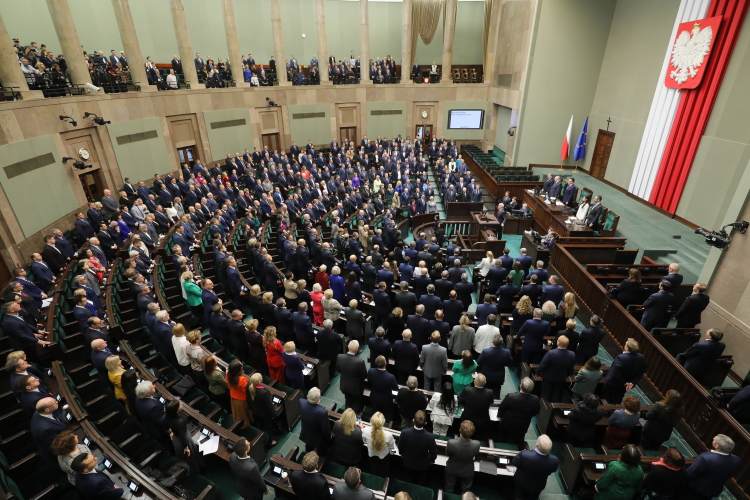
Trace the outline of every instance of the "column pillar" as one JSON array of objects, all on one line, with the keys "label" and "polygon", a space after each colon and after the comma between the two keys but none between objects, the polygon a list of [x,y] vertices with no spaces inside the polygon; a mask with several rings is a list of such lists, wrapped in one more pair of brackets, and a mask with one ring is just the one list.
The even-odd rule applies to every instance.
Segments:
[{"label": "column pillar", "polygon": [[140,90],[146,92],[157,91],[157,87],[149,85],[145,69],[142,63],[144,59],[139,45],[129,4],[129,0],[112,0],[112,3],[122,43],[126,56],[133,63],[129,65],[132,80],[140,85]]},{"label": "column pillar", "polygon": [[75,84],[80,84],[91,83],[91,78],[83,55],[83,51],[70,10],[67,0],[47,0],[48,7],[63,54],[66,60],[71,81]]},{"label": "column pillar", "polygon": [[194,62],[194,56],[188,29],[182,0],[171,0],[170,7],[175,33],[178,45],[178,50],[183,69],[183,73],[186,84],[192,89],[197,88],[199,82]]},{"label": "column pillar", "polygon": [[360,70],[361,74],[360,79],[360,84],[372,84],[369,73],[369,4],[368,0],[359,0],[360,8],[360,54],[361,66]]},{"label": "column pillar", "polygon": [[249,87],[250,83],[244,81],[244,68],[242,64],[236,25],[232,0],[222,0],[222,7],[227,44],[232,71],[232,77],[235,83],[239,87]]},{"label": "column pillar", "polygon": [[412,19],[412,4],[411,0],[403,0],[402,33],[402,47],[401,70],[401,84],[410,84],[414,82],[411,79],[411,68],[412,64],[411,43]]},{"label": "column pillar", "polygon": [[[270,6],[274,52],[276,63],[276,72],[278,81],[280,86],[287,86],[291,84],[287,79],[287,69],[285,64],[283,36],[280,7],[279,0],[270,0]],[[323,79],[321,70],[321,81]]]},{"label": "column pillar", "polygon": [[21,68],[9,34],[7,30],[1,15],[0,16],[0,80],[5,87],[17,87],[23,98],[43,98],[42,91],[30,91],[23,72]]},{"label": "column pillar", "polygon": [[447,81],[448,83],[452,82],[451,78],[452,62],[452,52],[454,40],[457,0],[445,0],[444,38],[442,68],[442,78],[441,82]]},{"label": "column pillar", "polygon": [[324,68],[321,63],[323,61],[327,61],[327,49],[326,26],[325,19],[324,0],[315,0],[315,20],[317,39],[317,49],[319,57],[318,69],[320,81],[322,85],[330,84],[329,76],[327,70],[327,63]]},{"label": "column pillar", "polygon": [[485,54],[483,72],[483,81],[488,82],[492,85],[496,84],[496,77],[494,68],[496,60],[495,54],[497,49],[499,31],[501,8],[501,0],[495,0],[492,5],[490,21],[490,31],[488,35],[487,54]]}]

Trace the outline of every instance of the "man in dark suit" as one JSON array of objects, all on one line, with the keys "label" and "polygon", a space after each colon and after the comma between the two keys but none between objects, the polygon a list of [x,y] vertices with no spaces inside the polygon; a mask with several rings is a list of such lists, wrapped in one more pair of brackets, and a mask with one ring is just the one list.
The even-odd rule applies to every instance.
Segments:
[{"label": "man in dark suit", "polygon": [[515,491],[514,500],[537,499],[546,486],[548,477],[558,470],[559,459],[550,453],[552,448],[552,440],[546,435],[540,435],[537,441],[535,450],[523,450],[513,458],[512,463],[516,468],[515,477]]},{"label": "man in dark suit", "polygon": [[116,485],[107,474],[96,470],[97,462],[96,456],[86,453],[81,453],[75,458],[71,464],[71,469],[76,472],[76,479],[75,488],[80,496],[85,500],[115,500],[121,498],[125,492],[125,490]]},{"label": "man in dark suit", "polygon": [[[544,354],[543,343],[543,337],[549,334],[550,328],[550,323],[541,319],[542,315],[542,310],[536,307],[533,311],[533,318],[525,322],[520,328],[518,333],[519,337],[525,337],[522,346],[522,363],[536,364],[540,362]],[[519,365],[519,373],[520,371],[520,363]]]},{"label": "man in dark suit", "polygon": [[373,412],[381,412],[384,416],[386,422],[390,422],[394,419],[392,414],[394,397],[393,392],[400,390],[395,376],[386,370],[387,364],[387,359],[384,355],[379,355],[368,372],[367,377],[370,383],[371,392],[370,395],[370,405]]},{"label": "man in dark suit", "polygon": [[464,411],[461,417],[462,420],[470,420],[475,426],[477,437],[481,439],[485,438],[490,425],[490,420],[489,409],[494,401],[493,391],[485,387],[486,381],[486,377],[480,373],[475,376],[473,385],[465,387],[459,396],[458,401],[464,407]]},{"label": "man in dark suit", "polygon": [[375,306],[375,320],[372,326],[376,328],[379,326],[385,326],[392,309],[391,304],[390,297],[387,291],[387,286],[385,282],[379,282],[378,289],[373,292],[373,298]]},{"label": "man in dark suit", "polygon": [[562,190],[562,184],[561,177],[559,176],[555,176],[555,181],[551,188],[550,187],[549,196],[551,198],[557,198],[559,197]]},{"label": "man in dark suit", "polygon": [[507,394],[501,403],[498,409],[498,417],[500,420],[499,431],[499,441],[509,443],[516,444],[520,450],[524,448],[524,438],[533,417],[538,415],[540,411],[540,398],[532,394],[534,387],[534,383],[530,378],[526,377],[521,380],[520,385],[520,392]]},{"label": "man in dark suit", "polygon": [[[421,304],[416,307],[415,314],[408,316],[406,322],[406,327],[411,331],[412,335],[413,341],[421,351],[423,345],[427,343],[429,333],[429,320],[423,317],[425,307]],[[439,381],[437,386],[440,387]]]},{"label": "man in dark suit", "polygon": [[312,352],[315,344],[315,335],[312,326],[312,318],[307,314],[308,306],[307,302],[301,302],[298,307],[298,311],[295,311],[292,315],[292,322],[294,329],[296,338],[296,342],[299,349]]},{"label": "man in dark suit", "polygon": [[496,259],[493,267],[491,267],[487,274],[485,279],[488,283],[488,289],[490,293],[493,293],[501,287],[505,283],[505,279],[508,273],[508,271],[503,267],[501,259]]},{"label": "man in dark suit", "polygon": [[306,451],[311,451],[316,448],[319,452],[324,452],[328,449],[331,439],[331,426],[326,409],[320,405],[320,390],[314,386],[308,391],[307,398],[299,398],[301,424],[300,439],[306,444]]},{"label": "man in dark suit", "polygon": [[487,320],[488,316],[493,315],[497,315],[497,307],[491,303],[492,297],[488,292],[484,297],[484,303],[477,305],[476,312],[477,324],[477,328],[487,324]]},{"label": "man in dark suit", "polygon": [[568,179],[563,192],[562,193],[563,202],[566,207],[571,207],[575,202],[574,197],[576,190],[574,183],[576,181],[572,177]]},{"label": "man in dark suit", "polygon": [[325,320],[322,325],[323,329],[319,331],[316,336],[317,352],[317,357],[322,361],[329,360],[329,375],[331,379],[335,374],[337,358],[341,351],[342,345],[342,341],[337,332],[333,331],[333,321],[329,320]]},{"label": "man in dark suit", "polygon": [[146,324],[146,320],[145,316],[147,311],[148,304],[155,302],[153,298],[150,293],[150,287],[145,284],[141,284],[138,289],[139,294],[137,295],[136,300],[137,307],[141,314],[141,322],[144,326]]},{"label": "man in dark suit", "polygon": [[686,360],[684,367],[700,384],[709,372],[715,362],[722,354],[725,348],[725,344],[721,341],[724,333],[717,329],[709,329],[706,333],[706,340],[703,342],[697,342],[685,351],[681,358]]},{"label": "man in dark suit", "polygon": [[590,322],[591,328],[582,331],[579,336],[578,345],[576,351],[576,364],[582,365],[592,357],[598,354],[599,345],[605,334],[605,330],[601,327],[602,321],[598,315],[592,315]]},{"label": "man in dark suit", "polygon": [[35,413],[37,404],[41,399],[54,397],[45,386],[41,384],[40,379],[32,375],[26,375],[17,380],[15,385],[11,388],[17,393],[20,404],[25,413],[30,417]]},{"label": "man in dark suit", "polygon": [[573,373],[575,361],[575,354],[567,349],[570,340],[564,335],[557,338],[557,349],[548,350],[538,367],[536,374],[542,378],[541,398],[551,402],[562,402],[563,392],[569,374]]},{"label": "man in dark suit", "polygon": [[27,362],[26,358],[17,358],[9,357],[5,366],[6,371],[10,372],[10,387],[16,396],[19,397],[23,390],[17,387],[18,381],[27,376],[31,376],[37,378],[39,381],[39,389],[49,392],[46,386],[42,380],[42,373],[40,368]]},{"label": "man in dark suit", "polygon": [[412,333],[409,329],[405,329],[402,333],[402,340],[398,340],[393,344],[392,353],[394,360],[394,365],[398,383],[402,385],[406,383],[408,378],[415,373],[419,365],[419,350],[417,346],[411,342]]},{"label": "man in dark suit", "polygon": [[505,209],[505,203],[498,203],[498,211],[496,215],[497,221],[499,224],[496,229],[498,239],[502,239],[504,227],[504,225],[507,220],[507,213]]},{"label": "man in dark suit", "polygon": [[598,195],[594,197],[594,203],[590,210],[585,222],[587,226],[591,227],[594,231],[598,231],[600,226],[599,223],[602,213],[602,204],[601,206],[602,197]]},{"label": "man in dark suit", "polygon": [[54,273],[48,264],[43,259],[40,253],[34,253],[32,256],[32,270],[37,278],[41,289],[46,293],[52,288],[53,284],[56,280]]},{"label": "man in dark suit", "polygon": [[531,299],[532,305],[534,307],[540,307],[541,305],[539,301],[540,298],[543,293],[543,290],[541,285],[537,283],[538,279],[539,279],[537,275],[530,275],[530,283],[522,287],[518,294],[520,297],[527,296]]},{"label": "man in dark suit", "polygon": [[182,74],[183,72],[181,61],[179,59],[177,55],[173,55],[173,59],[171,62],[172,69],[174,70],[175,74]]},{"label": "man in dark suit", "polygon": [[525,278],[528,278],[533,260],[529,255],[528,257],[526,248],[521,248],[520,250],[521,256],[517,257],[516,261],[520,262],[523,270]]},{"label": "man in dark suit", "polygon": [[153,397],[156,390],[155,386],[149,381],[143,381],[135,388],[136,396],[134,401],[135,413],[138,417],[142,427],[150,436],[162,445],[171,445],[171,441],[168,435],[165,420],[165,409],[163,404]]},{"label": "man in dark suit", "polygon": [[553,275],[549,277],[549,284],[544,289],[540,299],[540,304],[542,305],[548,301],[552,301],[555,305],[557,307],[564,297],[565,292],[563,287],[559,283],[561,279],[557,276]]},{"label": "man in dark suit", "polygon": [[426,287],[427,294],[421,296],[419,303],[424,306],[424,316],[428,321],[435,320],[435,313],[441,306],[441,302],[440,298],[434,295],[435,289],[434,285],[431,284]]},{"label": "man in dark suit", "polygon": [[373,293],[376,284],[377,278],[377,271],[375,267],[372,263],[372,256],[367,256],[364,263],[361,265],[362,281],[362,290],[367,293]]},{"label": "man in dark suit", "polygon": [[542,193],[549,193],[550,190],[555,181],[552,173],[548,173],[547,175],[547,179],[545,181],[541,190]]},{"label": "man in dark suit", "polygon": [[461,478],[461,494],[465,493],[470,490],[473,482],[474,474],[474,460],[480,449],[480,442],[471,439],[475,432],[475,425],[469,420],[464,420],[460,426],[460,437],[457,439],[452,439],[448,441],[446,451],[448,458],[445,468],[445,492],[453,494],[457,480]]},{"label": "man in dark suit", "polygon": [[734,441],[726,435],[718,434],[713,438],[710,452],[701,453],[686,471],[687,481],[684,493],[685,497],[690,500],[709,500],[720,495],[724,488],[725,483],[735,475],[742,465],[739,457],[731,454],[735,445]]},{"label": "man in dark suit", "polygon": [[478,371],[486,377],[486,387],[492,390],[494,399],[499,399],[501,388],[504,383],[505,377],[505,369],[512,364],[512,358],[509,350],[502,348],[503,339],[501,334],[496,334],[492,340],[493,347],[484,349],[477,360],[478,367]]},{"label": "man in dark suit", "polygon": [[262,500],[264,494],[269,491],[260,473],[258,465],[248,454],[251,446],[249,442],[243,437],[234,444],[234,451],[230,456],[229,465],[236,479],[235,490],[243,500]]},{"label": "man in dark suit", "polygon": [[32,438],[37,447],[39,454],[45,462],[50,462],[56,459],[50,448],[52,442],[56,436],[66,429],[65,425],[61,420],[62,416],[58,408],[58,403],[54,398],[48,397],[38,401],[36,405],[36,412],[31,416],[30,433]]},{"label": "man in dark suit", "polygon": [[64,255],[61,249],[56,246],[55,238],[52,236],[45,236],[45,246],[41,255],[44,261],[48,263],[53,273],[57,273],[61,271],[66,267],[68,260]]},{"label": "man in dark suit", "polygon": [[74,225],[76,231],[79,235],[85,239],[89,239],[95,236],[95,232],[90,222],[85,219],[83,213],[75,214],[77,218]]},{"label": "man in dark suit", "polygon": [[202,303],[204,311],[204,322],[207,326],[210,321],[210,316],[212,312],[213,305],[221,302],[221,301],[213,290],[214,285],[211,280],[207,279],[203,281],[203,289],[201,293]]},{"label": "man in dark suit", "polygon": [[455,327],[459,322],[462,313],[465,309],[463,302],[457,299],[457,292],[453,289],[449,294],[449,299],[443,301],[442,307],[445,317],[445,321],[449,324],[451,328]]},{"label": "man in dark suit", "polygon": [[368,340],[368,346],[370,351],[369,362],[371,366],[375,366],[375,361],[378,356],[383,356],[386,360],[390,358],[391,354],[391,345],[385,338],[385,331],[381,326],[375,330],[375,337]]},{"label": "man in dark suit", "polygon": [[[701,323],[701,314],[709,304],[710,300],[709,296],[705,294],[707,288],[705,284],[699,283],[693,286],[694,294],[687,298],[674,316],[677,321],[677,328],[692,328]],[[675,276],[670,274],[665,280],[670,276]]]},{"label": "man in dark suit", "polygon": [[626,343],[625,348],[625,352],[617,356],[613,362],[607,374],[601,396],[608,401],[621,401],[626,392],[630,391],[637,384],[644,374],[645,366],[645,357],[639,353],[639,345],[637,341],[633,339],[629,339]]},{"label": "man in dark suit", "polygon": [[20,304],[13,302],[7,302],[2,306],[5,313],[2,322],[2,326],[5,334],[9,337],[11,348],[14,350],[22,350],[26,352],[29,359],[34,359],[36,351],[37,344],[46,345],[51,343],[43,340],[43,332],[37,328],[29,325],[19,314],[21,308]]},{"label": "man in dark suit", "polygon": [[327,500],[331,498],[331,495],[327,479],[317,470],[318,464],[318,454],[313,451],[304,455],[301,464],[304,469],[293,471],[290,475],[290,482],[294,493],[299,497],[309,498],[311,500]]},{"label": "man in dark suit", "polygon": [[112,384],[108,377],[108,371],[105,364],[107,358],[113,355],[107,346],[107,342],[102,339],[94,339],[91,343],[91,364],[97,369],[99,381],[102,388],[111,388]]},{"label": "man in dark suit", "polygon": [[414,427],[402,430],[398,442],[398,448],[403,460],[403,465],[410,478],[410,481],[421,486],[426,486],[429,466],[433,463],[437,457],[437,452],[436,443],[434,435],[424,429],[426,415],[424,411],[418,411],[415,415],[413,421]]},{"label": "man in dark suit", "polygon": [[411,426],[413,419],[417,412],[426,410],[428,400],[423,392],[418,389],[418,380],[414,375],[408,377],[405,383],[406,387],[401,387],[396,398],[396,402],[399,408],[399,412],[401,416],[401,426],[406,427]]},{"label": "man in dark suit", "polygon": [[666,326],[669,320],[668,313],[668,308],[672,302],[674,295],[670,293],[671,285],[668,281],[662,281],[659,285],[659,292],[651,295],[643,304],[644,312],[640,323],[649,333],[652,328]]},{"label": "man in dark suit", "polygon": [[455,285],[455,290],[457,293],[458,298],[463,304],[464,310],[468,310],[472,302],[472,296],[474,289],[473,283],[468,282],[468,275],[465,271],[461,275],[461,281]]},{"label": "man in dark suit", "polygon": [[678,286],[682,284],[683,280],[683,276],[679,273],[680,269],[680,265],[676,263],[671,263],[669,266],[669,274],[662,278],[662,281],[668,281],[672,285],[672,289],[675,290]]},{"label": "man in dark suit", "polygon": [[345,403],[347,408],[352,408],[356,413],[360,413],[364,407],[363,393],[365,388],[365,380],[367,376],[367,371],[365,361],[356,356],[359,349],[359,341],[353,340],[348,343],[348,352],[345,354],[339,354],[337,358],[337,369],[341,375],[340,380],[340,388],[345,396]]},{"label": "man in dark suit", "polygon": [[416,295],[408,290],[410,285],[406,281],[402,281],[400,284],[401,291],[395,294],[395,299],[396,307],[402,308],[403,316],[407,317],[414,314],[418,303]]},{"label": "man in dark suit", "polygon": [[436,280],[434,283],[435,288],[435,292],[439,299],[442,301],[448,300],[451,291],[454,287],[454,283],[449,279],[449,272],[445,269],[441,274],[441,278]]}]

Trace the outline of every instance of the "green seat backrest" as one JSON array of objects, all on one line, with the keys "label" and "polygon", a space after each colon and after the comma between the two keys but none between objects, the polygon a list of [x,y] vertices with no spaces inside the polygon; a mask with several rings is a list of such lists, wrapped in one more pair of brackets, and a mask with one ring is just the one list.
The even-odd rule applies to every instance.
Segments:
[{"label": "green seat backrest", "polygon": [[412,500],[433,500],[434,496],[434,493],[432,489],[420,486],[410,483],[393,479],[389,484],[389,489],[388,496],[393,496],[397,493],[402,491],[408,493]]},{"label": "green seat backrest", "polygon": [[616,216],[613,212],[608,212],[605,223],[603,229],[604,230],[611,230],[614,224],[614,223]]},{"label": "green seat backrest", "polygon": [[364,472],[361,472],[361,478],[362,484],[366,487],[373,490],[382,490],[383,486],[385,482],[384,478]]}]

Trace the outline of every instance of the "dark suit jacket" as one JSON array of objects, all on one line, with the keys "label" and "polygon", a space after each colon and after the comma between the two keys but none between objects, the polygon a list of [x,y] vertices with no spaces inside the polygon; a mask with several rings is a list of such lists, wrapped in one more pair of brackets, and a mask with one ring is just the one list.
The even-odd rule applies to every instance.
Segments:
[{"label": "dark suit jacket", "polygon": [[140,398],[136,397],[134,401],[135,411],[139,418],[141,424],[145,431],[153,438],[159,440],[166,435],[165,413],[164,406],[158,400],[151,398]]},{"label": "dark suit jacket", "polygon": [[390,313],[392,309],[389,295],[387,291],[375,290],[373,293],[373,297],[375,305],[376,313],[377,315],[382,317],[387,318]]},{"label": "dark suit jacket", "polygon": [[538,319],[532,319],[525,322],[518,332],[519,336],[525,336],[523,343],[523,348],[531,352],[541,351],[543,348],[543,337],[547,335],[550,330],[550,326],[549,322]]},{"label": "dark suit jacket", "polygon": [[521,392],[507,394],[501,403],[498,409],[498,417],[501,421],[501,427],[505,432],[523,436],[527,431],[532,418],[540,413],[540,401],[539,397],[532,394],[525,394]]},{"label": "dark suit jacket", "polygon": [[447,473],[451,474],[458,477],[472,477],[474,474],[474,459],[480,449],[480,445],[479,441],[462,438],[448,440],[446,452],[449,457],[445,467]]},{"label": "dark suit jacket", "polygon": [[522,287],[518,294],[520,296],[528,296],[531,300],[533,307],[540,307],[539,299],[542,295],[543,291],[541,285],[537,284],[530,283]]},{"label": "dark suit jacket", "polygon": [[21,407],[27,415],[32,416],[36,411],[36,404],[42,399],[50,397],[53,397],[46,388],[41,385],[38,388],[38,392],[34,391],[24,391],[19,393],[18,397]]},{"label": "dark suit jacket", "polygon": [[492,314],[497,314],[497,308],[494,304],[484,303],[477,305],[476,310],[477,326],[480,327],[487,324],[487,317]]},{"label": "dark suit jacket", "polygon": [[490,420],[489,409],[494,401],[494,396],[492,390],[488,388],[480,388],[473,385],[466,386],[459,396],[458,402],[464,406],[464,411],[462,415],[462,420],[471,420],[475,425],[488,424]]},{"label": "dark suit jacket", "polygon": [[50,447],[52,442],[56,436],[66,429],[65,424],[57,419],[49,419],[36,412],[31,416],[30,431],[32,438],[38,449],[40,456],[50,461],[54,459]]},{"label": "dark suit jacket", "polygon": [[547,478],[557,470],[559,462],[558,458],[552,454],[542,455],[533,450],[522,450],[512,461],[513,465],[517,467],[514,479],[517,486],[531,493],[531,496],[538,496],[545,487],[547,483]]},{"label": "dark suit jacket", "polygon": [[593,205],[586,219],[586,225],[593,225],[593,230],[599,230],[599,220],[602,214],[602,204]]},{"label": "dark suit jacket", "polygon": [[434,462],[437,456],[436,442],[433,434],[428,432],[423,429],[419,430],[415,428],[403,429],[398,440],[398,447],[405,466],[413,470],[428,470],[430,463]]},{"label": "dark suit jacket", "polygon": [[301,426],[300,438],[307,446],[319,448],[327,446],[331,439],[331,426],[326,409],[323,406],[310,404],[305,398],[299,400],[301,420],[302,428]]},{"label": "dark suit jacket", "polygon": [[229,465],[236,479],[236,491],[243,498],[247,500],[261,500],[267,488],[259,470],[257,463],[251,457],[240,458],[233,452],[230,457],[229,461]]},{"label": "dark suit jacket", "polygon": [[315,336],[312,327],[312,320],[308,314],[297,311],[292,314],[292,321],[296,337],[298,343],[304,346],[312,346],[315,342]]},{"label": "dark suit jacket", "polygon": [[75,487],[78,493],[86,500],[113,500],[121,498],[126,490],[119,488],[115,488],[115,483],[105,474],[97,471],[89,474],[76,473],[76,483]]},{"label": "dark suit jacket", "polygon": [[444,314],[444,319],[451,325],[458,324],[461,314],[465,309],[463,302],[457,299],[453,300],[449,299],[444,301],[442,306]]},{"label": "dark suit jacket", "polygon": [[737,393],[734,396],[729,403],[729,407],[730,413],[734,416],[736,420],[742,424],[746,424],[750,423],[750,386],[746,386]]},{"label": "dark suit jacket", "polygon": [[692,328],[696,325],[701,323],[701,314],[709,304],[710,298],[704,293],[697,293],[687,297],[673,318],[678,320],[678,327]]},{"label": "dark suit jacket", "polygon": [[565,349],[556,348],[548,351],[544,356],[537,370],[537,375],[542,377],[543,381],[551,383],[564,383],[568,375],[573,372],[575,361],[575,352]]},{"label": "dark suit jacket", "polygon": [[698,342],[686,350],[682,357],[686,359],[685,368],[694,378],[700,382],[707,375],[715,361],[723,352],[725,348],[725,344],[714,340],[709,340],[702,342]]},{"label": "dark suit jacket", "polygon": [[488,290],[492,293],[500,288],[504,284],[508,271],[504,267],[500,266],[492,266],[488,272],[486,278],[488,281]]},{"label": "dark suit jacket", "polygon": [[435,320],[435,313],[441,306],[441,302],[440,298],[434,295],[428,294],[424,294],[420,299],[419,303],[425,306],[425,310],[423,316],[425,318],[428,320]]},{"label": "dark suit jacket", "polygon": [[468,310],[468,309],[472,302],[473,283],[467,282],[460,282],[455,285],[455,289],[457,292],[458,298],[463,304],[464,310]]},{"label": "dark suit jacket", "polygon": [[402,309],[403,317],[415,314],[417,303],[417,298],[415,294],[408,291],[403,291],[395,293],[395,298],[396,306]]},{"label": "dark suit jacket", "polygon": [[427,343],[430,332],[429,331],[429,321],[425,317],[414,314],[407,317],[406,327],[411,330],[412,336],[412,340],[421,350],[421,346]]},{"label": "dark suit jacket", "polygon": [[662,281],[668,281],[672,286],[673,291],[677,287],[682,284],[683,280],[683,276],[678,273],[670,273],[662,278]]},{"label": "dark suit jacket", "polygon": [[321,472],[308,473],[302,470],[295,470],[290,475],[290,480],[293,491],[298,496],[308,498],[311,500],[327,500],[331,498],[328,482]]},{"label": "dark suit jacket", "polygon": [[365,386],[365,379],[367,376],[367,370],[364,360],[352,354],[347,353],[338,355],[336,364],[338,372],[341,374],[340,381],[340,388],[343,393],[358,396],[362,396]]},{"label": "dark suit jacket", "polygon": [[605,329],[592,327],[581,332],[579,336],[579,340],[576,353],[582,359],[587,360],[591,357],[597,355],[598,351],[599,345],[605,334]]},{"label": "dark suit jacket", "polygon": [[370,398],[372,404],[380,407],[392,405],[394,397],[391,391],[398,391],[399,387],[394,375],[385,370],[381,370],[377,368],[370,368],[367,374],[371,389]]},{"label": "dark suit jacket", "polygon": [[492,346],[483,350],[477,360],[479,367],[479,372],[485,375],[487,382],[498,386],[503,384],[505,379],[505,367],[511,365],[512,359],[510,351],[501,347],[496,347]]},{"label": "dark suit jacket", "polygon": [[38,341],[34,334],[38,333],[38,329],[29,325],[24,319],[19,316],[5,315],[3,318],[2,324],[5,334],[9,336],[10,343],[13,350],[24,350],[28,352],[35,352]]},{"label": "dark suit jacket", "polygon": [[651,295],[644,303],[644,311],[641,323],[645,328],[649,329],[654,327],[658,327],[665,323],[667,316],[667,310],[674,297],[673,293],[662,291],[656,293]]},{"label": "dark suit jacket", "polygon": [[329,360],[335,365],[337,357],[340,354],[342,345],[342,341],[337,332],[330,330],[321,330],[316,334],[317,342],[317,350],[319,359]]},{"label": "dark suit jacket", "polygon": [[709,452],[700,454],[690,467],[687,470],[687,487],[706,497],[715,497],[720,495],[723,490],[724,485],[739,469],[741,465],[741,459],[734,455],[725,455]]},{"label": "dark suit jacket", "polygon": [[375,366],[375,361],[377,357],[381,355],[385,357],[387,362],[391,355],[391,347],[390,343],[386,340],[381,338],[370,338],[368,341],[368,346],[370,350],[370,354],[369,361],[371,366]]},{"label": "dark suit jacket", "polygon": [[643,375],[645,368],[645,358],[642,354],[628,353],[622,353],[616,357],[608,372],[604,384],[619,387],[627,383],[631,383],[636,385]]},{"label": "dark suit jacket", "polygon": [[397,372],[411,375],[415,373],[419,364],[419,351],[416,345],[412,342],[407,342],[402,340],[398,340],[393,344],[392,351],[394,361],[394,365]]}]

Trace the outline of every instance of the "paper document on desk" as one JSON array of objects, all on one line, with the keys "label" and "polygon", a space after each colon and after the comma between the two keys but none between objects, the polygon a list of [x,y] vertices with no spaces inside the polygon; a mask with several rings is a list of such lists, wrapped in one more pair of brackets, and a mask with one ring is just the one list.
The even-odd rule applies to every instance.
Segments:
[{"label": "paper document on desk", "polygon": [[498,407],[490,407],[489,410],[490,419],[494,421],[498,421]]},{"label": "paper document on desk", "polygon": [[53,299],[51,298],[50,298],[43,299],[41,310],[42,309],[47,309],[50,305]]},{"label": "paper document on desk", "polygon": [[556,201],[556,205],[559,206],[564,206],[564,204],[562,202],[558,201]]},{"label": "paper document on desk", "polygon": [[204,455],[206,455],[214,453],[218,450],[220,437],[216,434],[211,434],[210,438],[202,443],[198,447],[200,452]]},{"label": "paper document on desk", "polygon": [[305,367],[303,370],[303,375],[307,376],[308,375],[312,372],[313,368]]},{"label": "paper document on desk", "polygon": [[545,202],[548,206],[549,205],[552,203],[548,200],[545,200]]}]

